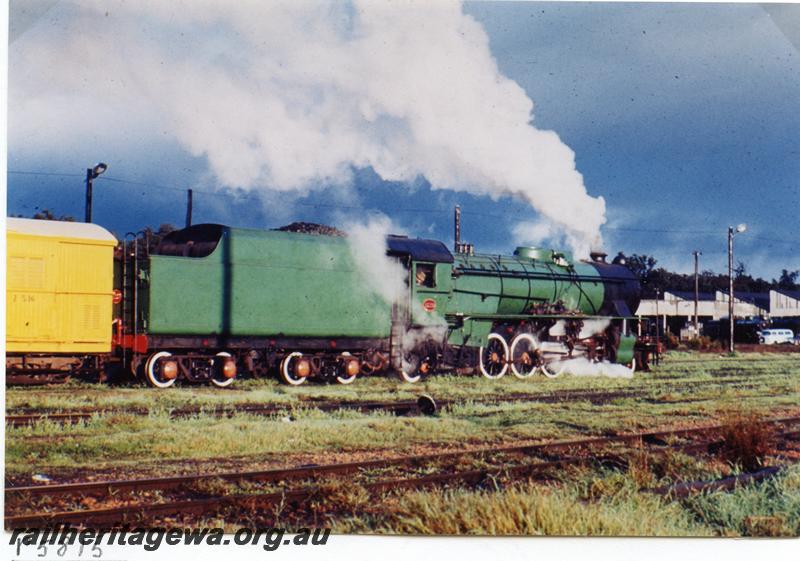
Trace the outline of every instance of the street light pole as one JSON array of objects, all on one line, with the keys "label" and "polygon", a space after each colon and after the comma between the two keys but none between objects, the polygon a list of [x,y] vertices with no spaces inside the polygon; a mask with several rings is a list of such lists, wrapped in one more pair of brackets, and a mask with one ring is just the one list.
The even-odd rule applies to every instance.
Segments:
[{"label": "street light pole", "polygon": [[108,166],[104,163],[100,162],[92,168],[87,168],[86,173],[85,213],[85,223],[92,223],[92,206],[93,184],[93,180],[106,171]]},{"label": "street light pole", "polygon": [[733,279],[733,243],[734,231],[733,227],[728,227],[728,265],[729,287],[729,352],[734,353],[734,302]]},{"label": "street light pole", "polygon": [[728,265],[729,287],[729,352],[734,353],[734,327],[735,323],[734,308],[733,266],[733,239],[736,233],[741,233],[746,231],[746,224],[740,224],[734,229],[731,225],[728,229]]}]

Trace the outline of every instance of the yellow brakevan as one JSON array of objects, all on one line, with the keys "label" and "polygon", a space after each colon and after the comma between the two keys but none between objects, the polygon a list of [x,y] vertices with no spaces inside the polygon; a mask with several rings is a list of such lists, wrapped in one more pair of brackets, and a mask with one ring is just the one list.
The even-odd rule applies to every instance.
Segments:
[{"label": "yellow brakevan", "polygon": [[6,353],[11,354],[72,354],[107,353],[111,351],[114,251],[117,241],[113,235],[99,225],[83,223],[7,218],[7,231]]}]

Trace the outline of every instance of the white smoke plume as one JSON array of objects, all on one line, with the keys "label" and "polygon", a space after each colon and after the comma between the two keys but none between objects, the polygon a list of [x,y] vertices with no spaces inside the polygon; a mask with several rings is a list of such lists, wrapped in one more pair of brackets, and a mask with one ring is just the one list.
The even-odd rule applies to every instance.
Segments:
[{"label": "white smoke plume", "polygon": [[63,26],[45,38],[28,30],[12,44],[11,57],[21,57],[10,87],[10,108],[16,137],[24,138],[27,130],[56,130],[60,139],[80,143],[79,136],[99,124],[144,144],[151,138],[170,134],[193,155],[206,158],[218,181],[225,187],[307,193],[318,186],[349,183],[353,169],[370,166],[385,180],[410,181],[424,175],[433,187],[496,197],[511,196],[531,205],[545,223],[557,229],[580,255],[599,240],[599,229],[605,221],[605,200],[588,195],[571,149],[553,132],[533,127],[533,103],[518,84],[500,73],[484,29],[455,2],[254,2],[138,0],[134,2],[86,0],[63,8]]}]

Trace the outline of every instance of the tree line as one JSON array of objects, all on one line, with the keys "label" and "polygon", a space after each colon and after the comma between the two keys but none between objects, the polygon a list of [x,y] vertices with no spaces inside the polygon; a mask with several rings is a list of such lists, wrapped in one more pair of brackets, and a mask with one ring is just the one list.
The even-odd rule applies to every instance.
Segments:
[{"label": "tree line", "polygon": [[[656,296],[657,291],[662,294],[666,290],[693,292],[695,285],[694,274],[682,274],[669,271],[661,267],[656,267],[658,262],[654,257],[642,254],[633,254],[625,258],[625,265],[640,281],[643,287],[644,297],[652,298]],[[748,274],[745,264],[739,261],[734,269],[734,292],[744,292],[765,293],[772,289],[795,290],[800,290],[800,270],[791,271],[783,268],[778,279],[767,280]],[[699,292],[728,291],[728,274],[722,274],[709,270],[704,270],[698,274]]]},{"label": "tree line", "polygon": [[[639,279],[643,288],[643,297],[654,298],[657,292],[663,294],[665,290],[694,292],[694,275],[675,273],[656,266],[658,262],[654,257],[643,254],[633,254],[627,257],[620,253],[619,257],[624,258],[626,267]],[[740,260],[734,269],[734,291],[743,292],[765,293],[772,289],[800,290],[800,270],[791,271],[783,268],[778,279],[767,280],[748,274],[744,263]],[[728,275],[705,270],[698,274],[699,292],[713,292],[717,290],[728,291]],[[152,248],[157,245],[161,238],[177,228],[170,224],[163,224],[154,230],[149,227],[144,228]],[[67,221],[74,222],[75,218],[71,216],[56,216],[48,209],[42,209],[31,217],[35,219]]]}]

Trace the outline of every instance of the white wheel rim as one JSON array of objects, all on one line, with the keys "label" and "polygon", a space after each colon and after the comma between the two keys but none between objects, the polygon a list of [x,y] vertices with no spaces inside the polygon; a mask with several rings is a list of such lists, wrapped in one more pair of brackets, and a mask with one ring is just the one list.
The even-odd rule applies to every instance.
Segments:
[{"label": "white wheel rim", "polygon": [[162,358],[172,356],[170,352],[162,351],[154,354],[149,357],[145,365],[145,373],[149,383],[155,387],[162,389],[167,388],[173,385],[177,378],[170,379],[165,382],[159,380],[155,373],[155,367],[157,362]]},{"label": "white wheel rim", "polygon": [[510,349],[510,364],[512,372],[515,376],[521,379],[525,379],[535,374],[537,367],[533,365],[528,373],[520,372],[517,368],[514,361],[515,351],[518,344],[524,340],[529,342],[534,351],[537,347],[535,338],[531,334],[523,333],[516,336],[512,342]]},{"label": "white wheel rim", "polygon": [[553,370],[553,366],[558,363],[554,361],[549,364],[545,363],[541,364],[539,368],[543,375],[549,378],[556,378],[560,376],[563,372],[563,365],[557,365],[561,367]]},{"label": "white wheel rim", "polygon": [[[404,381],[408,383],[416,383],[421,379],[422,375],[419,369],[421,362],[416,363],[416,368],[412,371],[417,373],[415,374],[408,373],[410,368],[408,369],[405,367],[401,367],[399,374]],[[402,361],[405,364],[411,364],[403,358]]]},{"label": "white wheel rim", "polygon": [[[357,374],[350,376],[335,376],[338,383],[345,385],[353,383],[357,377]],[[340,356],[352,356],[350,352],[343,352]]]},{"label": "white wheel rim", "polygon": [[[212,375],[211,381],[215,386],[220,387],[226,387],[232,384],[235,379],[235,376],[231,378],[227,378],[221,381],[216,379]],[[231,357],[232,355],[227,352],[220,352],[215,355],[218,357]]]},{"label": "white wheel rim", "polygon": [[302,353],[298,352],[293,352],[285,357],[282,362],[280,371],[282,380],[290,385],[297,386],[301,385],[306,381],[306,377],[295,377],[290,371],[290,367],[293,358],[303,357]]},{"label": "white wheel rim", "polygon": [[479,347],[479,368],[483,376],[493,380],[501,378],[505,374],[508,369],[509,348],[503,337],[495,333],[491,333],[488,337],[489,341],[493,340],[498,340],[502,346],[504,354],[502,358],[504,362],[503,367],[499,373],[495,375],[493,375],[487,371],[484,365],[483,354],[484,356],[484,346]]}]

